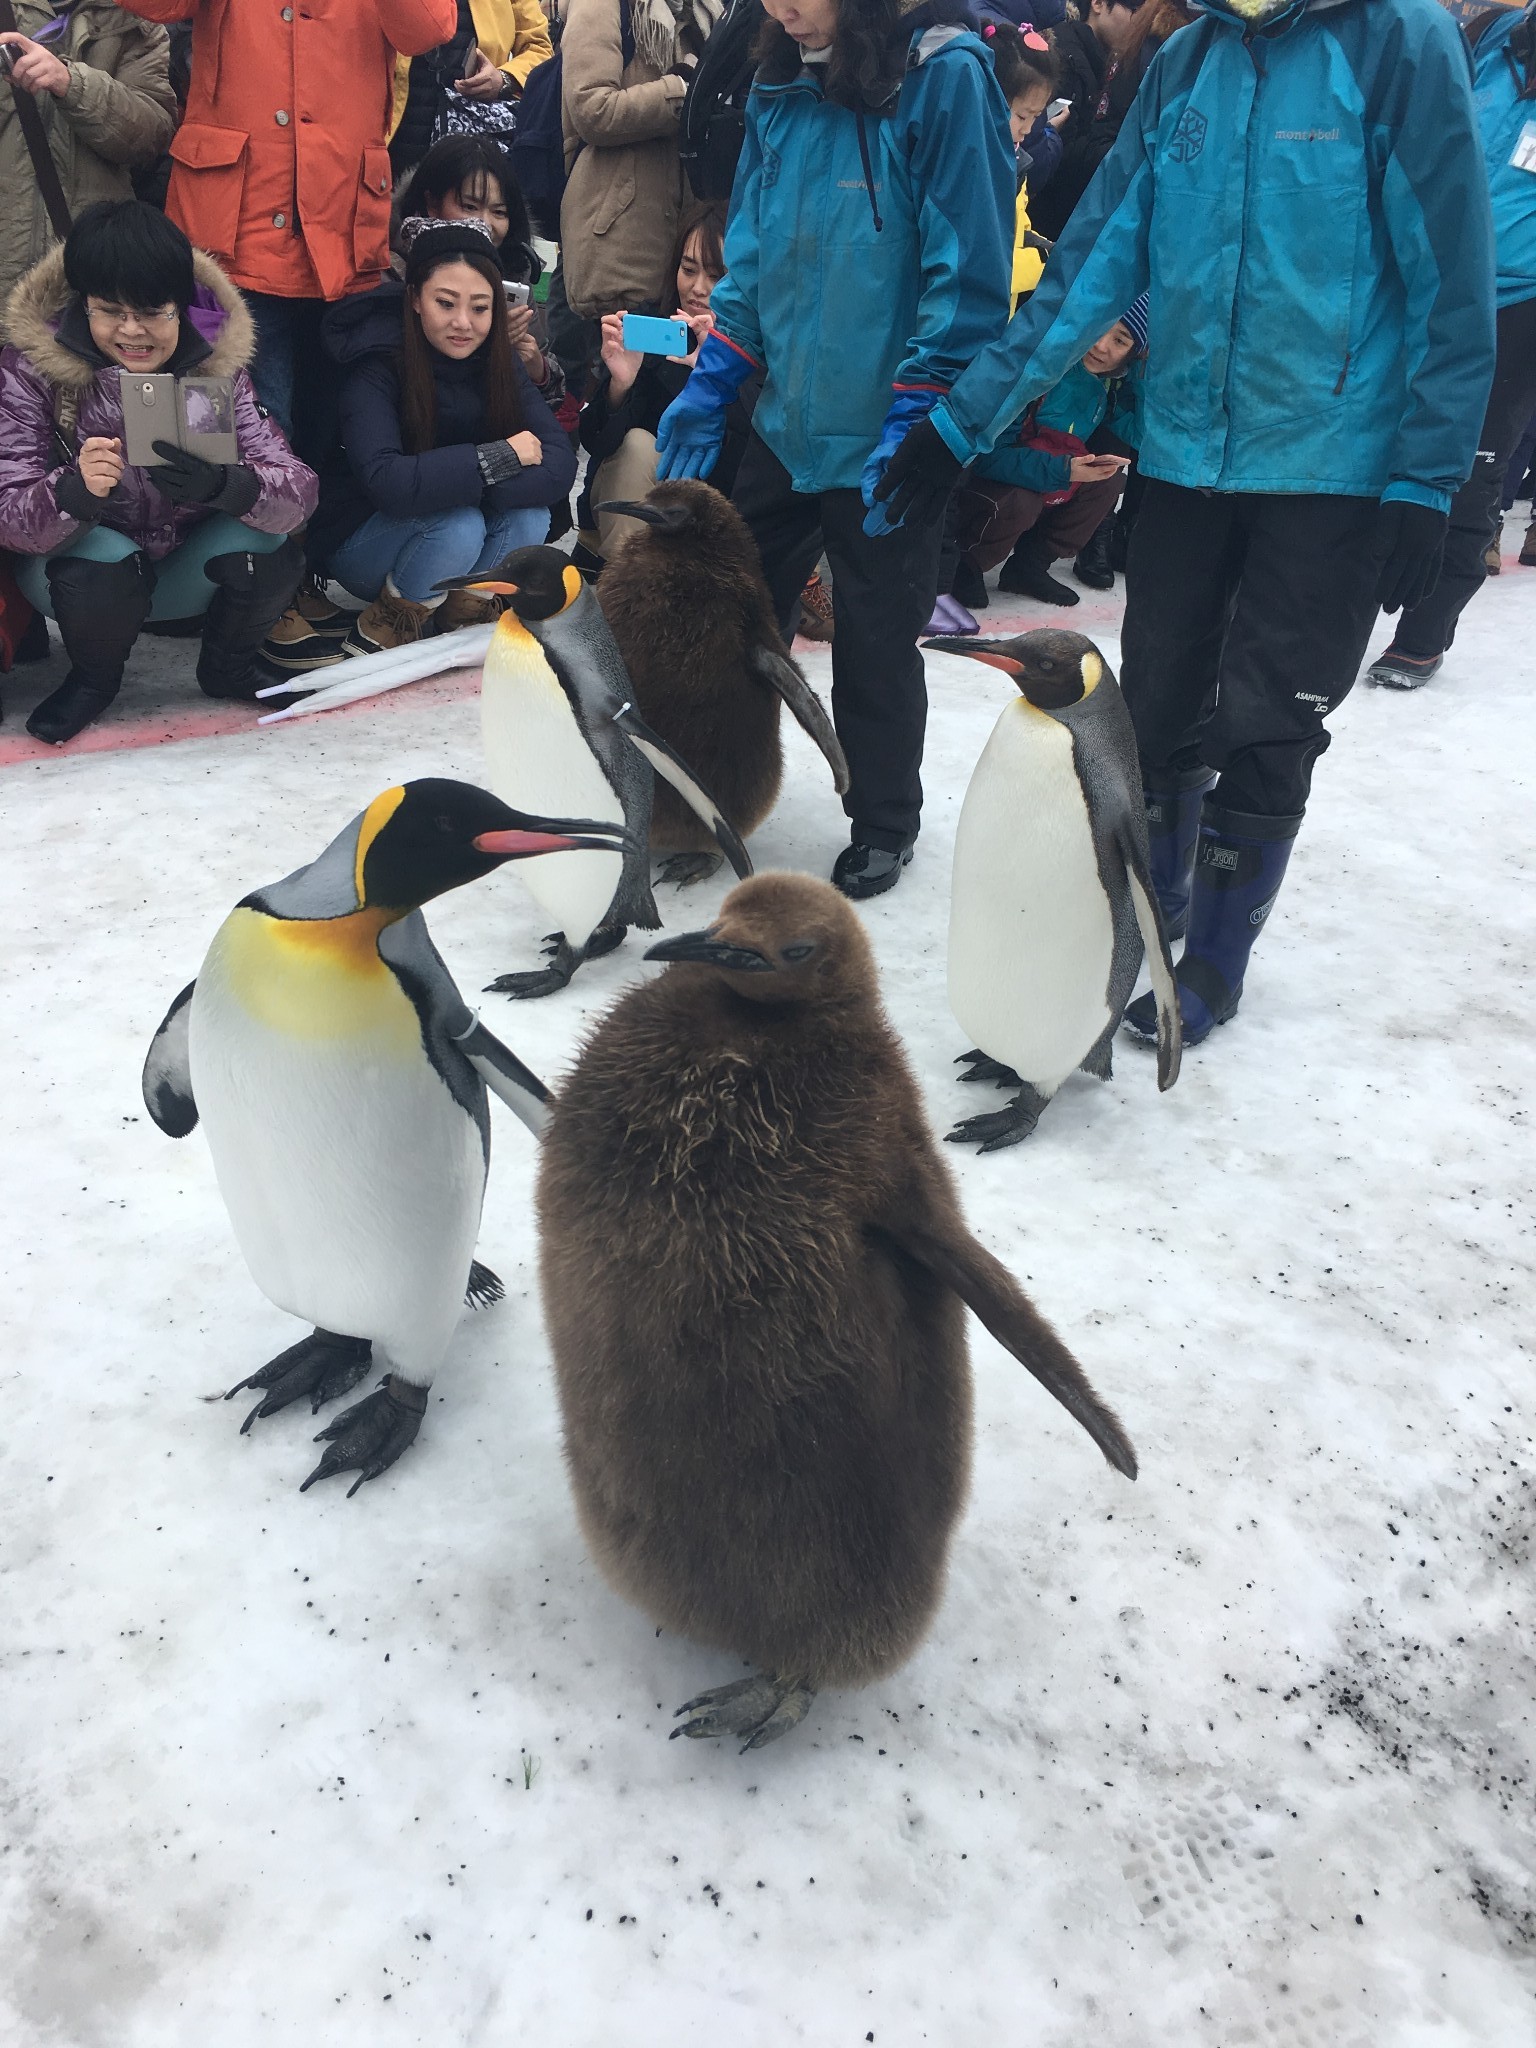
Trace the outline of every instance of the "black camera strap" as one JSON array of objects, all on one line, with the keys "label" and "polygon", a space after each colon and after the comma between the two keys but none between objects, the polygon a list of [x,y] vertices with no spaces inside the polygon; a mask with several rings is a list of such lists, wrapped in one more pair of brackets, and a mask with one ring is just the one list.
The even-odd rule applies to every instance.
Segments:
[{"label": "black camera strap", "polygon": [[[12,83],[11,89],[21,130],[34,170],[41,195],[55,233],[62,242],[72,228],[72,217],[49,147],[42,115],[31,92]],[[10,0],[0,0],[0,33],[21,33]]]}]

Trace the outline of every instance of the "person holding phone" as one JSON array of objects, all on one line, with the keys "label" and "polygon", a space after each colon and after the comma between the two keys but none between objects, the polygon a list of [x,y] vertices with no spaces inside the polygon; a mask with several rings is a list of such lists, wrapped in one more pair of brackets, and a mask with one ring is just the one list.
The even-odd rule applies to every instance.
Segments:
[{"label": "person holding phone", "polygon": [[[989,600],[983,574],[1003,562],[998,590],[1064,608],[1079,603],[1078,594],[1049,574],[1052,561],[1076,555],[1118,499],[1128,458],[1120,453],[1090,451],[1089,444],[1111,407],[1111,386],[1145,350],[1149,302],[1143,294],[1056,385],[1026,411],[993,452],[976,462],[951,499],[949,529],[959,560],[950,586],[951,601],[969,612],[987,607]],[[942,620],[935,631],[975,631],[975,625]]]},{"label": "person holding phone", "polygon": [[892,889],[910,860],[920,824],[927,693],[918,639],[934,607],[942,531],[942,504],[900,532],[866,532],[861,478],[948,389],[1007,322],[1015,203],[1014,157],[1005,102],[984,43],[943,0],[903,11],[894,0],[768,0],[725,244],[727,273],[712,297],[713,322],[687,386],[661,419],[658,476],[710,476],[718,464],[731,401],[755,372],[765,379],[732,495],[756,540],[782,632],[792,633],[804,585],[825,547],[833,583],[833,713],[852,777],[844,802],[851,838],[833,866],[833,884],[854,898]]},{"label": "person holding phone", "polygon": [[340,419],[348,472],[323,512],[328,528],[346,536],[327,550],[329,573],[367,603],[344,644],[351,654],[367,654],[497,616],[498,602],[467,591],[440,594],[441,581],[493,566],[516,547],[541,543],[550,528],[550,508],[568,494],[575,478],[576,455],[510,347],[502,280],[488,229],[480,220],[411,220],[401,226],[406,262],[403,284],[388,280],[366,299],[333,307],[326,324],[326,344],[344,368]]},{"label": "person holding phone", "polygon": [[[664,277],[659,303],[673,305],[689,339],[682,350],[652,354],[625,344],[626,314],[612,313],[602,318],[601,364],[580,419],[579,439],[592,461],[583,503],[592,507],[584,529],[587,546],[607,560],[637,523],[600,510],[604,502],[643,500],[656,481],[656,436],[663,414],[687,382],[702,341],[712,330],[711,295],[724,273],[723,240],[726,209],[718,202],[696,202],[685,211]],[[756,381],[736,396],[728,415],[720,461],[710,481],[728,495],[749,434]]]},{"label": "person holding phone", "polygon": [[[250,699],[265,680],[254,665],[265,633],[286,607],[303,573],[302,550],[291,537],[315,507],[317,481],[257,404],[249,373],[255,330],[239,294],[221,270],[157,210],[137,200],[99,202],[82,213],[63,246],[44,258],[13,291],[5,316],[9,343],[0,355],[0,546],[24,556],[17,579],[32,604],[56,620],[71,667],[63,684],[34,709],[26,724],[35,738],[63,744],[100,716],[118,693],[130,651],[147,620],[203,617],[196,680],[209,697]],[[238,459],[229,463],[207,462],[159,441],[153,465],[137,466],[125,458],[123,376],[229,379]]]}]

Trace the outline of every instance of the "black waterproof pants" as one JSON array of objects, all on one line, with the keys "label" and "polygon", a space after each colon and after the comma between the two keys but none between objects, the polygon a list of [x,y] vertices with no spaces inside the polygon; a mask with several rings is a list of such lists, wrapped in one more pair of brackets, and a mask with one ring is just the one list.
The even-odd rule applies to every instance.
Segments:
[{"label": "black waterproof pants", "polygon": [[1291,819],[1304,812],[1314,763],[1330,742],[1323,719],[1341,703],[1356,679],[1378,609],[1375,595],[1380,566],[1375,499],[1334,496],[1206,493],[1150,478],[1130,543],[1122,650],[1122,686],[1135,728],[1147,788],[1177,786],[1168,779],[1203,762],[1221,775],[1212,801],[1230,812]]},{"label": "black waterproof pants", "polygon": [[927,710],[924,664],[916,643],[935,606],[943,513],[917,525],[910,519],[892,535],[874,539],[863,533],[865,506],[856,488],[800,495],[783,466],[754,432],[741,461],[731,497],[755,538],[780,629],[788,639],[793,631],[801,591],[824,549],[831,569],[834,615],[832,711],[852,778],[844,802],[853,841],[890,851],[898,851],[918,836],[922,796],[920,775]]},{"label": "black waterproof pants", "polygon": [[1425,602],[1402,614],[1392,640],[1394,650],[1427,658],[1443,653],[1452,645],[1459,616],[1486,579],[1485,551],[1499,521],[1505,476],[1511,457],[1536,409],[1536,298],[1499,309],[1497,317],[1497,354],[1494,380],[1471,476],[1453,501],[1441,578]]}]

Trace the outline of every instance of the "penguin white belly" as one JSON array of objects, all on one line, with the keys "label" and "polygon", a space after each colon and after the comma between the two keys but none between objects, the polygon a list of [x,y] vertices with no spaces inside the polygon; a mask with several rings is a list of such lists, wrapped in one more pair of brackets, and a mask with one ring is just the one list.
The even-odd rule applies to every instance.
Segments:
[{"label": "penguin white belly", "polygon": [[[513,620],[502,620],[484,666],[481,697],[483,745],[492,789],[509,805],[530,814],[624,823],[623,805],[583,735],[572,708],[537,641]],[[574,946],[583,946],[610,906],[622,875],[622,855],[583,851],[548,855],[519,865],[519,873],[532,895]]]},{"label": "penguin white belly", "polygon": [[484,1192],[485,1162],[480,1132],[426,1057],[415,1007],[376,953],[377,923],[363,915],[326,924],[290,923],[238,908],[217,934],[197,981],[190,1022],[189,1055],[193,1090],[235,1234],[256,1283],[278,1306],[325,1329],[373,1340],[379,1360],[415,1383],[430,1382],[447,1349],[462,1309]]},{"label": "penguin white belly", "polygon": [[1111,1022],[1107,994],[1113,946],[1112,910],[1100,878],[1087,807],[1066,727],[1019,699],[1004,710],[972,777],[957,828],[949,931],[948,992],[953,1013],[974,1044],[1048,1097],[1079,1064]]}]

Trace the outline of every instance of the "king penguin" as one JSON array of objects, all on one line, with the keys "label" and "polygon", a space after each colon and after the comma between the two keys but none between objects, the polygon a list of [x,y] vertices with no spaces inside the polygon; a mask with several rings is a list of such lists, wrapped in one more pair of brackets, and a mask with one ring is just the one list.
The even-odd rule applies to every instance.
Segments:
[{"label": "king penguin", "polygon": [[977,1048],[961,1056],[966,1080],[991,1081],[1018,1091],[1005,1110],[966,1119],[947,1135],[992,1152],[1024,1139],[1065,1079],[1078,1068],[1100,1079],[1110,1078],[1112,1043],[1145,953],[1156,998],[1159,1088],[1166,1091],[1178,1078],[1181,1044],[1180,1015],[1168,942],[1151,880],[1139,761],[1130,717],[1112,671],[1091,640],[1070,631],[1044,628],[1010,639],[934,638],[924,646],[987,662],[1012,678],[1019,692],[997,721],[968,786],[956,832],[948,948],[948,993],[952,1011]]},{"label": "king penguin", "polygon": [[[644,522],[611,557],[595,589],[644,715],[702,778],[744,840],[754,832],[773,808],[782,780],[781,707],[785,705],[827,760],[838,795],[848,791],[849,769],[827,711],[787,649],[778,631],[754,540],[741,515],[719,491],[704,481],[679,479],[658,484],[646,500],[600,507]],[[657,877],[681,887],[714,875],[721,860],[704,825],[669,786],[657,787],[650,837],[653,848],[676,849]]]},{"label": "king penguin", "polygon": [[445,581],[440,589],[465,588],[507,599],[483,665],[482,734],[490,781],[507,803],[623,823],[631,836],[626,856],[576,861],[554,856],[527,877],[531,894],[560,928],[545,941],[550,964],[542,970],[502,975],[490,990],[520,998],[544,996],[566,985],[581,961],[608,952],[622,941],[627,927],[656,928],[660,923],[650,885],[648,845],[654,770],[681,793],[742,877],[753,869],[738,834],[689,769],[639,715],[621,656],[595,598],[569,558],[548,545],[515,550],[494,570]]},{"label": "king penguin", "polygon": [[179,1139],[203,1121],[221,1193],[252,1276],[274,1304],[315,1326],[312,1333],[229,1392],[255,1387],[264,1395],[242,1428],[308,1395],[314,1409],[355,1387],[375,1361],[386,1369],[381,1386],[320,1434],[329,1447],[303,1485],[348,1469],[361,1473],[351,1492],[389,1467],[416,1437],[432,1379],[446,1352],[467,1294],[496,1299],[501,1285],[472,1259],[489,1159],[488,1086],[537,1134],[547,1121],[548,1094],[540,1081],[470,1013],[432,942],[419,905],[514,860],[537,855],[603,860],[630,850],[622,827],[523,816],[487,792],[459,782],[426,778],[384,791],[310,864],[241,900],[216,933],[196,980],[179,994],[151,1043],[143,1075],[144,1101],[159,1128]]},{"label": "king penguin", "polygon": [[663,975],[624,994],[591,1036],[555,1104],[540,1161],[541,1283],[563,1414],[566,1456],[583,1530],[606,1577],[659,1625],[751,1662],[758,1674],[688,1701],[678,1734],[739,1737],[755,1748],[793,1729],[822,1685],[861,1685],[899,1666],[920,1642],[942,1594],[949,1542],[967,1490],[973,1408],[963,1312],[967,1306],[1130,1478],[1137,1461],[1124,1429],[1008,1272],[970,1233],[880,998],[870,947],[857,913],[826,883],[775,872],[733,889],[711,928],[661,941],[646,957],[672,963]]}]

